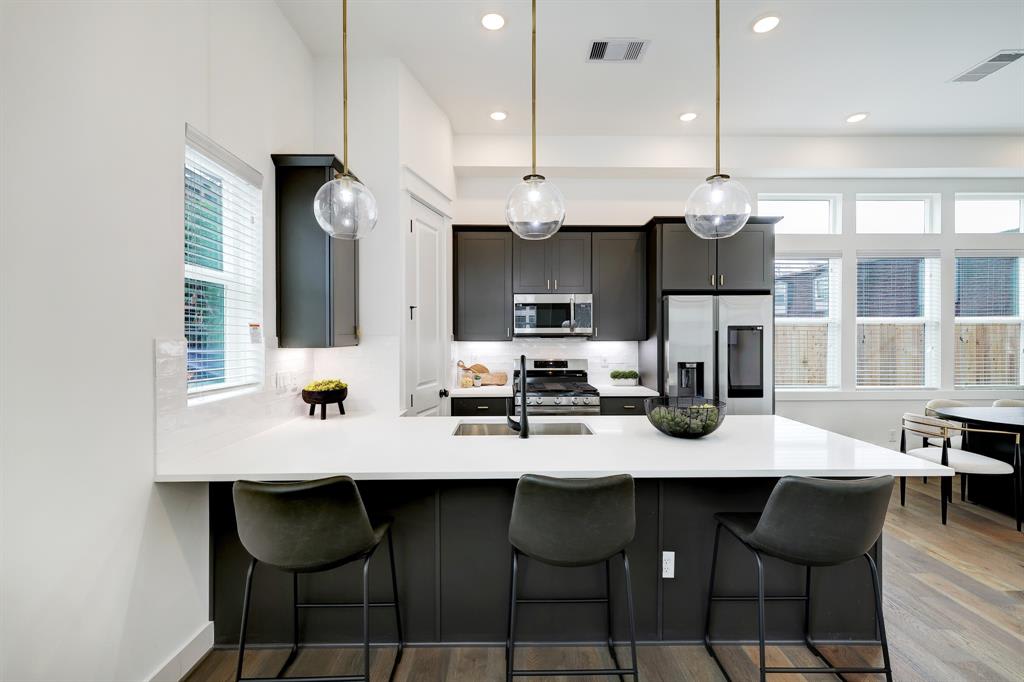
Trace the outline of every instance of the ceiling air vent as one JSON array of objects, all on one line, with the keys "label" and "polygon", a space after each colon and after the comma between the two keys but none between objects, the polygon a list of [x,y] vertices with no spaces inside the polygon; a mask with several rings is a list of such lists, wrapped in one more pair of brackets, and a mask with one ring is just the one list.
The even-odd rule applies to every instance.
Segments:
[{"label": "ceiling air vent", "polygon": [[965,72],[953,78],[950,82],[976,82],[990,75],[1021,58],[1024,54],[1024,50],[1004,50],[997,53],[990,58],[974,66]]},{"label": "ceiling air vent", "polygon": [[650,41],[635,39],[606,39],[592,42],[589,51],[588,61],[597,62],[637,62],[641,60]]}]

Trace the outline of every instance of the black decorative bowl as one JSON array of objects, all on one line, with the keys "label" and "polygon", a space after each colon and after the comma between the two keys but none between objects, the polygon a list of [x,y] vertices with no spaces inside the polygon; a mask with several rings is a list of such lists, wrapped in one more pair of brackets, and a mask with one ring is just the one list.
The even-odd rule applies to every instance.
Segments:
[{"label": "black decorative bowl", "polygon": [[660,396],[645,399],[645,411],[650,422],[661,432],[673,437],[682,438],[699,438],[714,432],[726,418],[726,403],[702,397],[670,397]]},{"label": "black decorative bowl", "polygon": [[345,414],[343,402],[347,397],[348,393],[347,387],[341,389],[325,391],[310,391],[303,389],[301,393],[301,397],[305,403],[310,405],[309,415],[313,417],[317,405],[321,405],[321,420],[326,419],[326,405],[337,404],[341,415]]}]

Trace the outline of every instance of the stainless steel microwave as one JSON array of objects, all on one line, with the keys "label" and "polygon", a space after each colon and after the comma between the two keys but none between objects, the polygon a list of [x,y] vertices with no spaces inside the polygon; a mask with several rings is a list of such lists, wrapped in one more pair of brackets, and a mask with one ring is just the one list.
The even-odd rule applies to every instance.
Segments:
[{"label": "stainless steel microwave", "polygon": [[515,294],[513,315],[514,323],[514,335],[519,336],[590,336],[593,332],[593,294]]}]

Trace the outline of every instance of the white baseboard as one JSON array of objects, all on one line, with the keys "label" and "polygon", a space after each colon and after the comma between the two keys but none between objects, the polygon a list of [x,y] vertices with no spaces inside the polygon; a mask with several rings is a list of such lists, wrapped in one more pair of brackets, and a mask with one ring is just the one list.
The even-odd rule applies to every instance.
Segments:
[{"label": "white baseboard", "polygon": [[155,673],[149,678],[149,682],[179,682],[212,648],[214,641],[214,623],[210,621],[201,626],[193,636]]}]

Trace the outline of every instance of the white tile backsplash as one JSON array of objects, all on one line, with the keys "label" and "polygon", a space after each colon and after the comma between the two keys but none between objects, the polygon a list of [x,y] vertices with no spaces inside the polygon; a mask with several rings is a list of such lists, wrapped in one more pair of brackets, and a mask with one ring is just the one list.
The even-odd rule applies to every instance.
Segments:
[{"label": "white tile backsplash", "polygon": [[610,383],[609,373],[614,370],[637,369],[638,357],[638,343],[633,341],[593,341],[572,338],[534,339],[516,339],[510,342],[453,342],[451,346],[452,379],[457,377],[457,361],[462,360],[467,366],[476,363],[484,364],[492,371],[507,371],[511,377],[514,360],[524,353],[528,359],[586,359],[588,363],[588,375],[591,383]]}]

